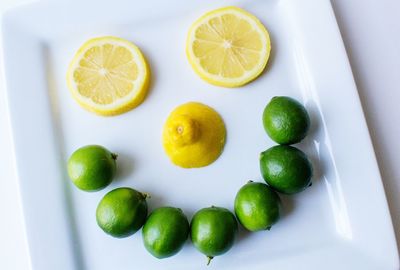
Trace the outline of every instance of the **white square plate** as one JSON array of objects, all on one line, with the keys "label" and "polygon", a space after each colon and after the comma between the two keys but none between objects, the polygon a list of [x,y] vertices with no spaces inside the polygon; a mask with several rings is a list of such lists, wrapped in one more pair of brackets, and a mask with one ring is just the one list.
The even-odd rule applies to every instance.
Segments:
[{"label": "white square plate", "polygon": [[[112,269],[205,269],[205,259],[189,242],[177,256],[163,260],[154,259],[144,248],[140,232],[126,239],[115,239],[104,234],[96,225],[95,210],[98,202],[105,193],[119,186],[129,186],[152,194],[149,204],[151,209],[165,204],[181,207],[190,218],[196,210],[214,204],[232,209],[234,196],[239,188],[249,179],[261,181],[258,164],[259,153],[274,144],[262,129],[261,116],[264,107],[274,95],[292,96],[302,101],[310,113],[312,121],[311,133],[299,147],[309,154],[315,168],[314,185],[300,194],[283,198],[283,218],[269,232],[247,233],[241,230],[235,245],[227,254],[212,260],[211,269],[397,269],[399,261],[392,226],[378,169],[352,75],[332,9],[328,0],[236,0],[168,1],[158,0],[68,1],[39,2],[17,8],[5,14],[3,24],[4,52],[8,102],[11,118],[16,159],[32,265],[35,270]],[[226,89],[212,86],[202,81],[190,68],[184,53],[185,36],[191,23],[204,12],[224,5],[236,5],[254,13],[267,27],[271,33],[273,52],[266,72],[254,82],[239,89]],[[148,58],[152,71],[151,91],[144,103],[133,111],[111,118],[99,117],[80,108],[72,99],[65,83],[67,65],[80,45],[89,38],[103,35],[119,36],[135,42]],[[213,165],[200,169],[185,170],[171,165],[161,146],[161,128],[168,114],[176,105],[192,100],[202,102],[215,108],[224,118],[229,134],[224,154]],[[100,192],[88,193],[77,190],[68,179],[65,166],[69,155],[77,148],[87,144],[101,144],[119,154],[119,174],[116,181]]]}]

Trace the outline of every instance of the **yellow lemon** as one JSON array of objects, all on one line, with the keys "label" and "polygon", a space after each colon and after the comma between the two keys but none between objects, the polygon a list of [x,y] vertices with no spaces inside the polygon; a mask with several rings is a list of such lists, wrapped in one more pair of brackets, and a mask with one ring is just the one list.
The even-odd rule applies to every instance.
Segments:
[{"label": "yellow lemon", "polygon": [[75,100],[83,107],[100,115],[116,115],[130,110],[139,105],[144,99],[146,95],[150,78],[150,71],[144,57],[139,49],[132,43],[128,41],[117,37],[108,36],[92,39],[83,44],[74,57],[69,67],[67,75],[67,80],[68,86]]},{"label": "yellow lemon", "polygon": [[262,23],[253,15],[237,7],[226,7],[208,12],[198,19],[191,27],[187,36],[186,51],[189,62],[195,71],[201,78],[210,83],[215,85],[229,87],[236,87],[241,86],[253,80],[261,74],[265,67],[269,58],[271,47],[270,40],[268,32]]},{"label": "yellow lemon", "polygon": [[197,102],[190,102],[179,106],[172,111],[167,120],[164,126],[163,133],[163,146],[168,156],[175,165],[185,168],[197,168],[207,166],[216,160],[221,154],[225,144],[226,132],[225,126],[222,118],[215,110],[208,106]]}]

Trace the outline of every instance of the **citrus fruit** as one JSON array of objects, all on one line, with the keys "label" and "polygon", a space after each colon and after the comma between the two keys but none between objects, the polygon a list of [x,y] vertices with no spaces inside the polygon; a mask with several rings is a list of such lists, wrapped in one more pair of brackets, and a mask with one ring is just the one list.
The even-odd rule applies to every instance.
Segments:
[{"label": "citrus fruit", "polygon": [[71,93],[74,98],[80,105],[88,110],[101,115],[115,115],[128,111],[137,106],[143,101],[146,95],[150,78],[150,71],[145,59],[138,47],[126,40],[120,38],[109,36],[91,39],[82,45],[75,55],[69,67],[67,74],[67,83]]},{"label": "citrus fruit", "polygon": [[207,256],[209,264],[213,257],[221,255],[225,253],[233,246],[238,227],[235,217],[229,210],[225,208],[212,206],[208,208],[204,208],[195,213],[191,222],[191,239],[194,245],[199,251]]},{"label": "citrus fruit", "polygon": [[96,212],[96,219],[99,226],[104,232],[112,236],[120,238],[128,236],[133,234],[141,228],[145,222],[147,215],[147,211],[148,211],[146,199],[147,195],[130,188],[118,188],[111,191],[106,194],[99,203]]},{"label": "citrus fruit", "polygon": [[142,231],[143,241],[146,249],[154,256],[160,259],[169,257],[174,255],[180,251],[188,237],[189,231],[189,223],[186,216],[184,214],[181,209],[170,207],[162,207],[155,210],[151,213],[143,227]]},{"label": "citrus fruit", "polygon": [[272,98],[272,99],[265,108],[263,114],[263,124],[266,131],[272,140],[280,144],[292,144],[300,142],[307,135],[310,125],[310,118],[304,106],[296,100],[289,97],[282,96]]},{"label": "citrus fruit", "polygon": [[186,51],[187,57],[193,69],[201,78],[210,83],[218,86],[231,87],[236,87],[241,86],[253,80],[261,74],[265,67],[269,58],[271,48],[269,35],[263,24],[253,15],[240,8],[234,7],[225,7],[208,12],[195,21],[191,27],[188,34],[186,44]]},{"label": "citrus fruit", "polygon": [[313,171],[311,163],[305,154],[300,150],[292,146],[278,145],[271,148],[261,153],[260,158],[260,166],[262,175],[265,181],[274,189],[279,192],[286,194],[291,194],[299,192],[303,190],[311,184],[312,171]]},{"label": "citrus fruit", "polygon": [[235,214],[239,221],[247,230],[252,231],[269,230],[273,224],[274,224],[279,220],[280,214],[280,201],[279,197],[275,191],[265,184],[253,182],[250,182],[244,185],[238,192],[235,199]]},{"label": "citrus fruit", "polygon": [[221,117],[215,110],[208,106],[197,102],[190,102],[179,106],[172,111],[167,120],[164,126],[163,133],[163,144],[165,151],[173,163],[178,166],[185,168],[196,168],[206,166],[212,163],[219,157],[223,150],[225,143],[226,131],[224,123]]},{"label": "citrus fruit", "polygon": [[86,191],[96,191],[102,189],[111,183],[116,173],[116,163],[117,155],[112,153],[104,147],[97,145],[90,145],[79,148],[71,155],[68,161],[68,174],[73,183],[80,189]]}]

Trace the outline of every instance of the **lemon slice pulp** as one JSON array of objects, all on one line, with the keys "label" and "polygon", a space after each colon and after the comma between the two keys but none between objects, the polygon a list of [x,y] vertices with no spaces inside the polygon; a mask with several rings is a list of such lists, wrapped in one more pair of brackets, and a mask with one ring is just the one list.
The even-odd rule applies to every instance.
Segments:
[{"label": "lemon slice pulp", "polygon": [[227,87],[236,87],[241,86],[253,80],[261,74],[265,67],[269,58],[271,46],[268,32],[262,23],[253,15],[237,7],[226,7],[208,12],[197,20],[191,27],[188,34],[186,46],[186,51],[189,62],[195,71],[201,78],[210,83],[215,85]]},{"label": "lemon slice pulp", "polygon": [[86,42],[78,51],[74,57],[69,67],[67,74],[67,80],[68,86],[75,100],[84,108],[100,115],[116,115],[130,110],[139,105],[144,99],[146,95],[149,83],[150,73],[149,68],[141,51],[132,43],[126,40],[116,37],[106,36],[92,39]]}]

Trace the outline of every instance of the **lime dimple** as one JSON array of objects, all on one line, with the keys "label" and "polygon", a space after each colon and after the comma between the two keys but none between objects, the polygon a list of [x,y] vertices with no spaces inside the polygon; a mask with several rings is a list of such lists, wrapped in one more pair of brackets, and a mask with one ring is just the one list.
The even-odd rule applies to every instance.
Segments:
[{"label": "lime dimple", "polygon": [[261,153],[260,158],[260,167],[263,178],[273,189],[282,193],[289,194],[300,192],[310,185],[312,174],[312,167],[311,163],[305,154],[295,147],[282,145],[277,145]]},{"label": "lime dimple", "polygon": [[235,216],[227,209],[220,207],[214,207],[204,208],[198,211],[193,217],[191,223],[191,239],[195,247],[201,252],[207,256],[210,260],[214,257],[226,253],[233,245],[238,227]]},{"label": "lime dimple", "polygon": [[269,187],[265,184],[261,183],[249,182],[240,189],[235,198],[235,213],[240,223],[249,231],[256,231],[270,229],[270,227],[278,221],[280,216],[279,209],[280,200],[278,195]]},{"label": "lime dimple", "polygon": [[263,124],[266,131],[272,140],[280,144],[291,144],[300,142],[307,135],[310,124],[310,118],[304,106],[293,98],[281,96],[283,97],[274,97],[265,108],[263,114]]},{"label": "lime dimple", "polygon": [[125,237],[133,234],[143,226],[147,216],[147,208],[146,195],[143,194],[131,188],[117,188],[106,194],[100,202],[96,211],[96,219],[98,224],[104,232],[115,237]]},{"label": "lime dimple", "polygon": [[79,188],[86,191],[96,191],[105,187],[110,184],[114,177],[116,172],[116,160],[117,156],[101,146],[97,145],[89,145],[80,148],[72,154],[68,161],[68,172],[69,176],[75,185]]},{"label": "lime dimple", "polygon": [[170,207],[161,207],[152,212],[146,222],[142,230],[143,241],[146,248],[151,254],[157,258],[166,258],[174,255],[180,251],[188,237],[189,231],[189,222],[181,209]]}]

